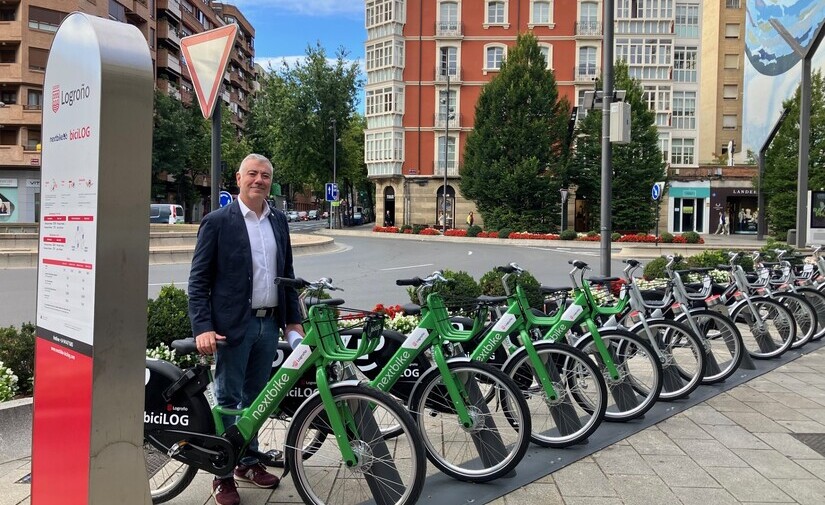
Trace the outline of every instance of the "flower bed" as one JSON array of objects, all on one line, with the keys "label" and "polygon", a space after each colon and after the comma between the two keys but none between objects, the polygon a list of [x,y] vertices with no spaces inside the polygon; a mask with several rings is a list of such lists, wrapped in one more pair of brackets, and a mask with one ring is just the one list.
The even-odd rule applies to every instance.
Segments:
[{"label": "flower bed", "polygon": [[[513,232],[508,235],[509,239],[524,240],[560,240],[560,235],[552,233],[534,233],[523,231],[525,232]],[[653,235],[640,233],[632,233],[620,236],[615,242],[636,243],[653,243],[662,242],[662,237],[657,237]],[[415,229],[392,226],[375,226],[372,232],[383,233],[392,233],[415,234]],[[443,234],[444,236],[467,237],[467,230],[462,228],[449,228]],[[599,234],[580,234],[575,240],[585,242],[598,242],[602,239]],[[434,228],[428,227],[420,230],[417,234],[430,236],[443,235],[440,231]],[[479,238],[499,238],[498,231],[481,231],[475,236]],[[690,243],[684,235],[675,235],[670,243],[683,244]],[[697,244],[705,244],[704,240],[699,236]]]},{"label": "flower bed", "polygon": [[463,229],[451,228],[449,229],[448,229],[444,232],[444,236],[448,236],[465,237],[467,236],[467,230]]},{"label": "flower bed", "polygon": [[546,234],[539,233],[519,232],[513,232],[508,235],[508,238],[513,239],[541,240],[559,240],[559,235],[550,233]]}]

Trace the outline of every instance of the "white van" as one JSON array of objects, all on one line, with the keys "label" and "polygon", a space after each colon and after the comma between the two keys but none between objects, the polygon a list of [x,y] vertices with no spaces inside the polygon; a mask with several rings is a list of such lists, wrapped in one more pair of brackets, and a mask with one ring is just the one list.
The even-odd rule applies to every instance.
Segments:
[{"label": "white van", "polygon": [[150,223],[175,224],[180,224],[184,223],[184,213],[182,205],[168,204],[150,204]]}]

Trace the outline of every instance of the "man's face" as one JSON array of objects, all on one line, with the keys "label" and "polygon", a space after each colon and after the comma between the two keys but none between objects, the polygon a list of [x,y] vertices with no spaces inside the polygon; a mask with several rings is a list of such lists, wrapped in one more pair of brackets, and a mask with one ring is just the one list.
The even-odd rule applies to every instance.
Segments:
[{"label": "man's face", "polygon": [[262,161],[251,160],[246,162],[242,168],[236,175],[236,180],[240,191],[240,195],[244,201],[245,204],[260,203],[269,195],[272,182],[272,174],[271,170],[267,164]]}]

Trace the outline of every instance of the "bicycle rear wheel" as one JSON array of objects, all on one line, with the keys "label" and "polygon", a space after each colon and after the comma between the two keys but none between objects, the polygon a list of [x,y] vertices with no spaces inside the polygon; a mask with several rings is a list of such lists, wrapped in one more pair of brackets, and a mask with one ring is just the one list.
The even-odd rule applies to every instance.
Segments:
[{"label": "bicycle rear wheel", "polygon": [[677,322],[663,319],[646,321],[647,327],[642,321],[629,330],[656,347],[662,358],[663,378],[662,388],[659,398],[666,401],[671,401],[687,397],[701,384],[705,369],[705,356],[704,347],[699,337],[693,334],[689,328]]},{"label": "bicycle rear wheel", "polygon": [[817,329],[812,339],[814,341],[821,339],[825,334],[825,294],[817,290],[809,287],[798,288],[797,293],[804,295],[806,299],[815,309],[817,316]]},{"label": "bicycle rear wheel", "polygon": [[144,454],[152,501],[155,504],[163,503],[174,498],[186,489],[197,473],[197,468],[184,464],[169,457],[165,452],[161,452],[144,439]]},{"label": "bicycle rear wheel", "polygon": [[803,295],[789,292],[775,293],[775,298],[789,310],[797,327],[796,337],[789,348],[795,349],[801,347],[810,341],[814,336],[817,330],[818,322],[816,311],[813,306]]},{"label": "bicycle rear wheel", "polygon": [[594,363],[581,351],[566,344],[541,341],[533,344],[540,361],[550,376],[556,397],[551,399],[535,375],[535,365],[525,350],[520,351],[505,365],[504,372],[514,379],[524,393],[531,417],[531,441],[545,447],[561,448],[584,442],[598,427],[602,422],[607,404],[607,391],[604,379]]},{"label": "bicycle rear wheel", "polygon": [[[741,334],[730,318],[713,310],[703,309],[691,309],[689,317],[694,321],[703,340],[706,351],[705,359],[706,363],[706,371],[701,383],[706,385],[713,384],[723,381],[735,373],[743,358],[745,350]],[[675,320],[687,324],[686,316],[683,312]]]},{"label": "bicycle rear wheel", "polygon": [[761,297],[751,297],[754,313],[746,302],[736,306],[731,312],[731,317],[742,335],[746,350],[754,359],[767,359],[779,356],[789,349],[796,336],[796,329],[791,312],[783,305],[774,300]]},{"label": "bicycle rear wheel", "polygon": [[593,334],[586,334],[575,345],[596,362],[606,382],[608,393],[608,402],[605,416],[605,420],[623,422],[640,417],[651,408],[659,396],[662,388],[662,366],[656,353],[648,343],[629,331],[620,329],[602,329],[599,333],[618,372],[618,378],[613,378],[595,344]]},{"label": "bicycle rear wheel", "polygon": [[[348,443],[359,460],[350,468],[344,462],[335,436],[327,436],[319,443],[318,431],[329,434],[333,432],[319,395],[312,397],[297,411],[286,435],[285,457],[295,485],[304,503],[318,505],[353,505],[363,503],[375,503],[379,505],[401,505],[414,504],[420,496],[426,473],[424,450],[409,413],[391,395],[363,386],[340,386],[332,389],[333,398],[347,426]],[[399,426],[401,433],[389,440],[382,435],[381,426]],[[314,447],[310,457],[305,457],[304,447]]]},{"label": "bicycle rear wheel", "polygon": [[510,473],[524,456],[530,441],[530,413],[522,393],[512,379],[493,366],[476,361],[449,361],[447,365],[461,392],[462,398],[471,418],[471,426],[462,426],[441,374],[434,367],[423,376],[410,401],[410,410],[416,422],[430,461],[444,473],[458,480],[473,482],[486,482]]}]

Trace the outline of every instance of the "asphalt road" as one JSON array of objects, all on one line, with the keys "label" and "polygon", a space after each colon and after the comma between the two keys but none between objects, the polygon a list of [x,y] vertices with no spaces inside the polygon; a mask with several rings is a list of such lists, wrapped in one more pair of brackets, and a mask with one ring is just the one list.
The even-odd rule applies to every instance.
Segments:
[{"label": "asphalt road", "polygon": [[[437,269],[464,270],[478,281],[482,275],[496,266],[514,262],[529,271],[543,284],[569,284],[567,260],[575,258],[588,262],[598,274],[599,259],[594,250],[566,251],[557,247],[525,246],[506,246],[478,243],[451,243],[354,237],[336,237],[336,243],[345,247],[339,252],[295,257],[295,275],[310,280],[330,276],[336,285],[345,290],[335,295],[345,299],[348,306],[369,309],[378,303],[389,304],[402,304],[410,301],[404,288],[395,285],[395,279],[427,275]],[[9,269],[0,271],[0,326],[18,325],[35,319],[36,269]],[[189,264],[153,265],[149,270],[148,297],[155,297],[163,285],[172,284],[185,289],[188,282]],[[615,260],[611,271],[615,275],[621,272],[621,263]]]}]

